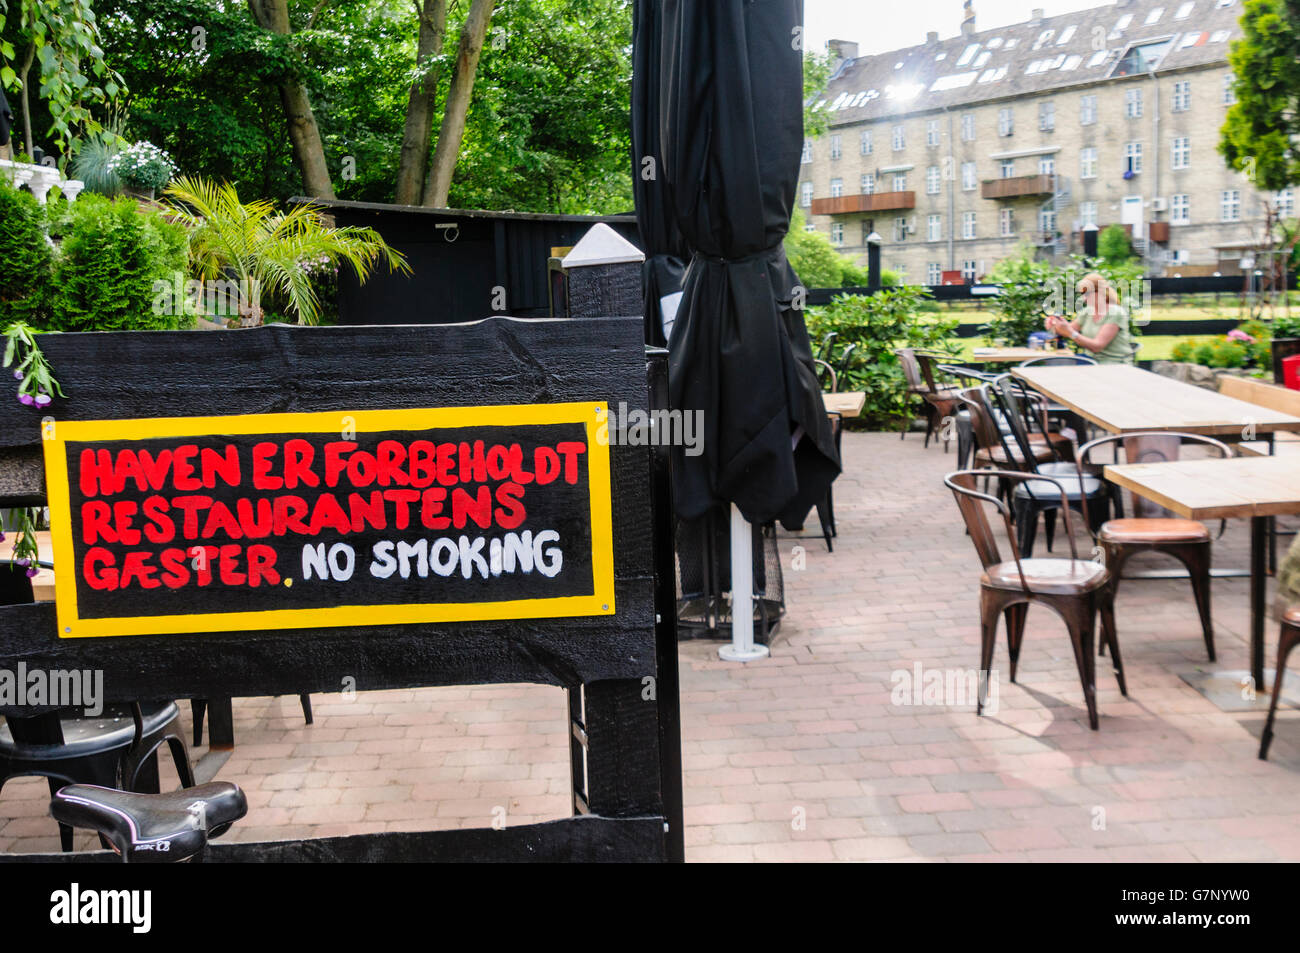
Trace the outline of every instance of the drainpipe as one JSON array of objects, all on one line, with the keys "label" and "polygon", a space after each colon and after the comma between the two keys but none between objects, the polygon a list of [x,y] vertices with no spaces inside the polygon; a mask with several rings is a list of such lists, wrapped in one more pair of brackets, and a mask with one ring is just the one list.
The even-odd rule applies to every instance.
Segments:
[{"label": "drainpipe", "polygon": [[[1154,199],[1160,195],[1160,160],[1162,152],[1162,144],[1160,136],[1161,108],[1159,80],[1154,69],[1150,69],[1149,74],[1152,83],[1154,106],[1152,116],[1153,143],[1152,210],[1152,217],[1156,214],[1154,207]],[[1146,232],[1147,259],[1151,257],[1150,231],[1147,227]]]},{"label": "drainpipe", "polygon": [[955,271],[955,182],[957,175],[953,133],[953,118],[948,107],[944,107],[947,122],[949,142],[948,163],[949,167],[947,204],[948,212],[947,216],[949,224],[948,233],[948,271]]}]

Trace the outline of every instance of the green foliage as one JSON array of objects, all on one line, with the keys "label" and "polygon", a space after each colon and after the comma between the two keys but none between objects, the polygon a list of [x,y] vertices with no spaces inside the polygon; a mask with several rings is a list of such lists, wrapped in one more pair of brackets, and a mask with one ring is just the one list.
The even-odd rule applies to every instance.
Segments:
[{"label": "green foliage", "polygon": [[1098,237],[1098,255],[1101,260],[1111,265],[1123,264],[1131,259],[1133,254],[1130,239],[1121,225],[1113,224],[1103,229]]},{"label": "green foliage", "polygon": [[20,381],[17,392],[17,400],[25,406],[45,407],[50,404],[55,394],[61,397],[66,396],[59,382],[54,378],[49,364],[36,340],[37,330],[24,322],[16,321],[5,326],[3,334],[5,342],[2,366],[5,371],[12,367],[14,378]]},{"label": "green foliage", "polygon": [[1195,363],[1210,366],[1214,359],[1215,349],[1213,339],[1209,340],[1203,340],[1195,344],[1192,351],[1192,362]]},{"label": "green foliage", "polygon": [[47,321],[50,303],[52,268],[52,250],[45,237],[43,208],[30,192],[15,189],[5,176],[0,175],[0,327],[16,321],[43,327]]},{"label": "green foliage", "polygon": [[1242,36],[1233,43],[1228,57],[1235,76],[1236,103],[1229,107],[1220,134],[1219,151],[1231,167],[1247,172],[1257,189],[1275,191],[1300,182],[1300,0],[1246,0],[1241,20]]},{"label": "green foliage", "polygon": [[818,109],[818,104],[826,90],[832,70],[834,56],[830,51],[820,54],[810,51],[804,51],[803,63],[804,137],[815,138],[824,134],[827,127],[827,113],[824,107]]},{"label": "green foliage", "polygon": [[179,314],[160,312],[154,306],[154,281],[170,281],[185,269],[185,240],[183,230],[154,213],[142,214],[134,200],[123,198],[113,200],[93,194],[80,197],[70,208],[70,221],[54,269],[55,290],[52,323],[54,329],[72,331],[169,329],[178,327]]},{"label": "green foliage", "polygon": [[1225,337],[1216,340],[1212,347],[1210,366],[1224,368],[1239,368],[1245,366],[1251,354],[1249,345],[1243,342],[1230,340]]},{"label": "green foliage", "polygon": [[[15,92],[26,82],[29,105],[39,101],[49,118],[48,133],[65,153],[75,133],[101,129],[91,109],[108,104],[122,92],[123,80],[105,61],[99,25],[90,0],[5,0],[0,3],[0,85]],[[21,76],[19,72],[29,56],[36,72]]]},{"label": "green foliage", "polygon": [[262,292],[272,295],[270,306],[280,305],[301,324],[317,324],[320,317],[319,285],[315,275],[324,267],[346,262],[362,284],[382,258],[391,271],[411,272],[403,256],[388,246],[372,228],[328,226],[317,206],[297,205],[283,213],[270,201],[241,202],[235,189],[227,183],[181,177],[167,191],[173,215],[189,227],[190,260],[200,280],[232,279],[238,284],[240,316],[256,322],[263,320]]},{"label": "green foliage", "polygon": [[1300,313],[1282,314],[1273,319],[1271,326],[1271,337],[1276,338],[1300,338]]},{"label": "green foliage", "polygon": [[108,160],[106,170],[134,188],[152,190],[166,186],[178,168],[165,151],[146,141],[139,141],[116,153]]},{"label": "green foliage", "polygon": [[1194,342],[1189,339],[1182,339],[1174,344],[1170,351],[1170,360],[1177,362],[1189,362],[1192,358],[1195,346]]},{"label": "green foliage", "polygon": [[121,193],[123,186],[121,179],[109,166],[109,162],[122,146],[122,138],[110,130],[99,134],[88,135],[78,141],[71,167],[72,177],[83,182],[87,191],[112,197]]},{"label": "green foliage", "polygon": [[1030,333],[1044,329],[1044,309],[1054,292],[1059,292],[1056,269],[1047,262],[1033,260],[1027,257],[1014,257],[998,261],[990,275],[991,280],[1000,286],[999,294],[992,301],[994,312],[983,329],[989,342],[1017,346],[1025,346]]},{"label": "green foliage", "polygon": [[[813,342],[834,331],[836,336],[831,363],[836,366],[840,391],[865,391],[864,422],[873,425],[897,426],[910,420],[914,409],[903,374],[894,350],[905,346],[955,355],[957,346],[954,336],[957,319],[921,319],[921,307],[929,296],[928,290],[917,285],[883,289],[874,295],[838,295],[827,307],[810,309],[807,315],[807,325]],[[848,345],[854,345],[842,370],[839,365]]]},{"label": "green foliage", "polygon": [[[870,278],[865,265],[859,265],[851,258],[840,253],[825,234],[818,231],[805,232],[803,212],[796,207],[784,242],[787,258],[805,288],[866,287]],[[900,283],[897,273],[882,271],[882,286],[895,286]]]}]

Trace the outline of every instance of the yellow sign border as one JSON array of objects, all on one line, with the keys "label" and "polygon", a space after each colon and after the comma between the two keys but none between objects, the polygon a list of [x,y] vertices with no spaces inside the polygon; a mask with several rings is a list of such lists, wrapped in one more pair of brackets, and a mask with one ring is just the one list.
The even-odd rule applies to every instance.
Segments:
[{"label": "yellow sign border", "polygon": [[615,611],[613,559],[612,500],[608,443],[596,437],[607,416],[607,401],[390,410],[372,410],[54,422],[43,427],[43,447],[55,566],[74,563],[70,493],[66,460],[67,442],[128,441],[178,437],[341,433],[345,418],[357,433],[581,422],[587,431],[593,594],[539,599],[457,603],[367,604],[321,608],[80,619],[76,584],[56,586],[56,611],[60,638],[78,638],[320,627],[330,627],[612,615]]}]

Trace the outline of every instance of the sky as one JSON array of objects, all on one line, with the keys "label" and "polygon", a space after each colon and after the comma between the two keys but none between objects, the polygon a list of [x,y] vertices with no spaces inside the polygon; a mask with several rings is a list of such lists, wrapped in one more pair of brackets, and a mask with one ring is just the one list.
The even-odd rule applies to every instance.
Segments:
[{"label": "sky", "polygon": [[[943,39],[959,34],[963,11],[962,0],[857,0],[805,0],[806,49],[823,52],[827,40],[832,38],[859,42],[860,55],[869,55],[923,43],[927,31],[936,30]],[[990,29],[1028,20],[1032,8],[1042,8],[1047,17],[1105,5],[1109,0],[974,0],[977,30]]]}]

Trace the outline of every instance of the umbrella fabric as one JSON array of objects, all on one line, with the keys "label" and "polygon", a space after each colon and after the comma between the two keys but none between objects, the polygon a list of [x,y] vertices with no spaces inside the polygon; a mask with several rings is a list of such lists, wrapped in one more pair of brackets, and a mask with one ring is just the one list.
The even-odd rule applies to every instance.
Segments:
[{"label": "umbrella fabric", "polygon": [[633,180],[638,227],[646,257],[643,267],[644,309],[647,344],[663,347],[667,345],[662,323],[661,298],[681,292],[688,250],[671,212],[660,172],[662,162],[659,138],[659,96],[660,76],[661,0],[636,0],[634,11],[634,72],[631,99]]},{"label": "umbrella fabric", "polygon": [[0,88],[0,146],[5,146],[9,144],[10,140],[10,134],[13,118],[9,104],[2,88]]},{"label": "umbrella fabric", "polygon": [[682,518],[697,518],[713,505],[733,501],[750,522],[782,521],[797,527],[812,505],[823,497],[840,468],[801,312],[793,308],[798,282],[782,248],[797,186],[802,140],[802,0],[664,0],[660,75],[660,133],[663,173],[674,218],[692,252],[670,344],[670,398],[673,409],[704,412],[703,453],[693,457],[674,447],[675,506]]}]

